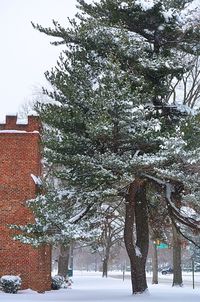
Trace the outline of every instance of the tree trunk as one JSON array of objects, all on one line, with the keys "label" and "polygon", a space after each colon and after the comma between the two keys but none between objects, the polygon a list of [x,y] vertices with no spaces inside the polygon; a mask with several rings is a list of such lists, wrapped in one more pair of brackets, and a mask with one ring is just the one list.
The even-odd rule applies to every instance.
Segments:
[{"label": "tree trunk", "polygon": [[110,255],[110,247],[111,247],[110,243],[111,245],[110,240],[110,236],[108,236],[107,239],[107,244],[104,257],[103,260],[103,272],[102,277],[106,277],[107,279],[108,273],[108,266]]},{"label": "tree trunk", "polygon": [[108,271],[108,259],[106,256],[103,260],[103,268],[102,277],[106,277],[107,279]]},{"label": "tree trunk", "polygon": [[65,277],[67,276],[68,269],[69,257],[70,246],[60,245],[60,250],[58,262],[58,275]]},{"label": "tree trunk", "polygon": [[182,286],[183,284],[182,277],[181,260],[181,241],[180,236],[175,227],[173,226],[172,225],[173,233],[173,272],[174,270],[173,278],[173,282],[172,286]]},{"label": "tree trunk", "polygon": [[155,242],[153,242],[153,252],[152,263],[153,275],[152,280],[152,284],[158,284],[158,258],[157,247]]},{"label": "tree trunk", "polygon": [[[147,213],[147,206],[146,193],[145,182],[140,180],[141,179],[137,179],[130,185],[128,194],[126,197],[126,213],[125,220],[124,239],[126,248],[130,261],[131,271],[132,293],[137,294],[144,292],[147,288],[146,276],[145,267],[148,251],[149,237],[148,218]],[[136,243],[134,243],[134,238],[133,234],[134,228],[134,223],[135,221],[136,237]]]},{"label": "tree trunk", "polygon": [[109,217],[107,217],[106,220],[104,233],[105,239],[105,252],[103,258],[103,270],[102,277],[107,277],[108,273],[108,266],[110,255],[110,250],[112,245],[111,240],[111,224],[109,222]]}]

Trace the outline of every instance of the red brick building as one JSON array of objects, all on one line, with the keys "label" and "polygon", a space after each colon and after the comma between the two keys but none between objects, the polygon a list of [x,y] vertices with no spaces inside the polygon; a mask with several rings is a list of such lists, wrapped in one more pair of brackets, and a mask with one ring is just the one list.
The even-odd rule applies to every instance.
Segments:
[{"label": "red brick building", "polygon": [[17,116],[6,116],[6,124],[0,124],[0,276],[5,275],[19,275],[22,279],[22,288],[29,288],[41,292],[50,289],[51,275],[51,254],[50,247],[44,246],[38,248],[34,248],[28,245],[15,241],[10,237],[13,231],[9,229],[7,225],[12,224],[24,224],[33,221],[34,217],[26,205],[26,200],[34,197],[37,189],[37,185],[31,175],[41,176],[41,163],[40,140],[40,123],[37,116],[28,116],[28,124],[17,124]]}]

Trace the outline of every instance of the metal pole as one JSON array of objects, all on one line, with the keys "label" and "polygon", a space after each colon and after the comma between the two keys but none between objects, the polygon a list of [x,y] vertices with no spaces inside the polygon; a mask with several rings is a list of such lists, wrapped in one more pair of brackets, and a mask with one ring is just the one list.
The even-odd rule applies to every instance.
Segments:
[{"label": "metal pole", "polygon": [[73,258],[74,246],[73,241],[70,246],[70,262],[71,276],[69,277],[73,277]]},{"label": "metal pole", "polygon": [[125,278],[125,273],[126,263],[126,261],[123,266],[123,282]]},{"label": "metal pole", "polygon": [[192,278],[193,290],[195,288],[194,279],[194,259],[192,259]]}]

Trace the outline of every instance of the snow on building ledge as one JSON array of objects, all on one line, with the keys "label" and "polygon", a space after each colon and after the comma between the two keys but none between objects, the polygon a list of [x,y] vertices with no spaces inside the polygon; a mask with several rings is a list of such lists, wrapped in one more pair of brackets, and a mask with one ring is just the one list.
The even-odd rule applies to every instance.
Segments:
[{"label": "snow on building ledge", "polygon": [[28,133],[26,132],[39,133],[41,130],[41,124],[40,120],[38,116],[30,115],[27,118],[27,124],[26,121],[18,121],[16,115],[7,115],[6,118],[6,122],[0,124],[0,133]]}]

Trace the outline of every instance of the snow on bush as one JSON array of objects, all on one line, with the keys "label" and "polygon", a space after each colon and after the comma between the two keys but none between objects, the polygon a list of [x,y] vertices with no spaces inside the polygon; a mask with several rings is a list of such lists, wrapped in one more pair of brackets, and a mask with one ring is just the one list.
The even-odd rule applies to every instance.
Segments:
[{"label": "snow on bush", "polygon": [[20,277],[19,276],[9,275],[5,275],[0,278],[0,284],[2,291],[4,291],[6,293],[17,293],[21,286],[21,282],[22,282]]},{"label": "snow on bush", "polygon": [[57,290],[61,288],[64,281],[64,278],[62,276],[56,275],[57,276],[53,276],[52,279],[51,287],[53,290]]},{"label": "snow on bush", "polygon": [[60,289],[61,288],[71,288],[72,283],[73,283],[71,279],[65,278],[61,276],[57,275],[56,275],[52,277],[51,289],[56,290]]}]

